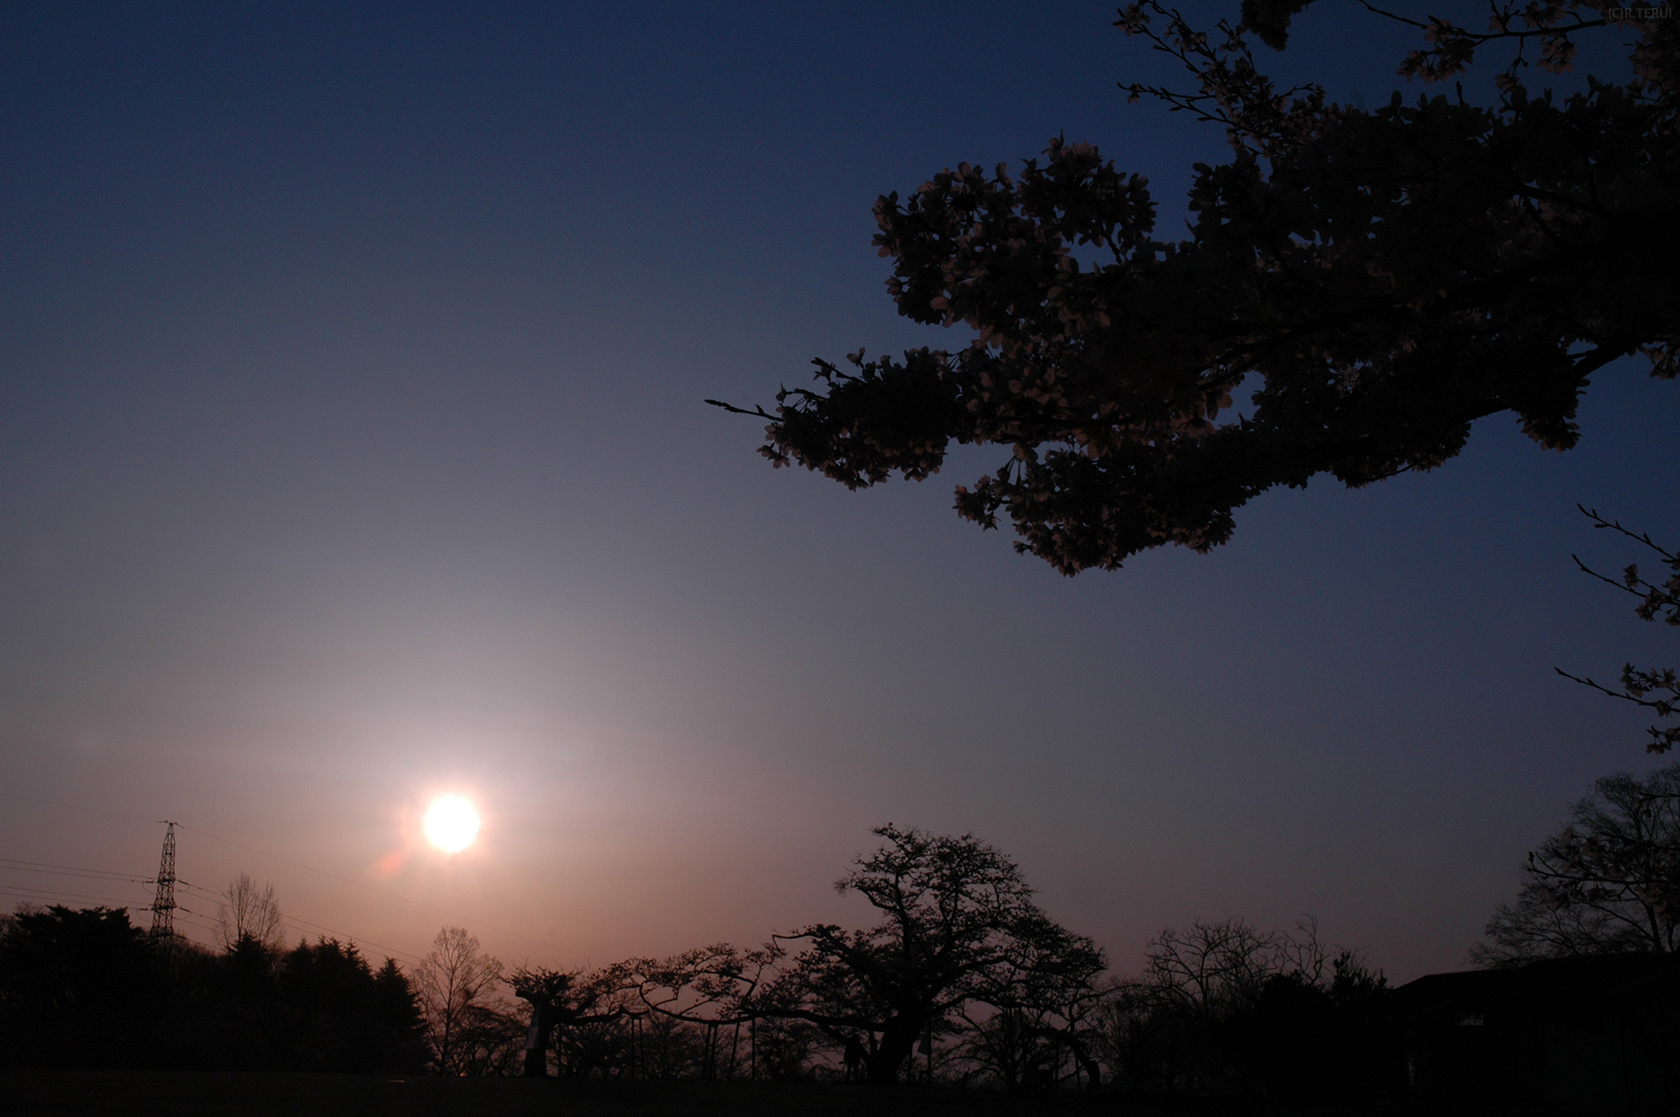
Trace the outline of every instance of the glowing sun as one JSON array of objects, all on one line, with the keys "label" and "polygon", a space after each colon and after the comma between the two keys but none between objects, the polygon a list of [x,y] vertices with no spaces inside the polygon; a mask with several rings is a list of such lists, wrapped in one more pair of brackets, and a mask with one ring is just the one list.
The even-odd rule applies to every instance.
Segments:
[{"label": "glowing sun", "polygon": [[480,827],[480,817],[470,802],[457,795],[444,795],[432,801],[425,813],[422,826],[426,839],[435,847],[449,853],[460,852],[472,843]]}]

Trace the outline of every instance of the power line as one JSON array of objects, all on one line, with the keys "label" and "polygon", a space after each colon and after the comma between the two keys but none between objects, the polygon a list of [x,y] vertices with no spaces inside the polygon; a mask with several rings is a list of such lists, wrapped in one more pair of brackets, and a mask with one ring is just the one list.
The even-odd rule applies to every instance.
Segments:
[{"label": "power line", "polygon": [[121,818],[129,820],[159,824],[165,824],[167,820],[145,818],[119,812],[27,796],[15,793],[0,792],[0,796],[17,800]]},{"label": "power line", "polygon": [[118,880],[138,883],[151,884],[156,882],[151,878],[143,878],[119,872],[81,868],[3,858],[0,858],[0,871],[18,871],[38,873],[46,875],[81,877],[106,880]]},{"label": "power line", "polygon": [[[369,946],[374,947],[392,957],[399,957],[413,964],[423,963],[423,958],[405,951],[340,931],[293,916],[282,916],[282,923],[290,922],[315,928],[318,936],[322,930],[338,938],[348,946]],[[297,930],[307,938],[307,932],[304,927],[293,926],[293,930]]]},{"label": "power line", "polygon": [[195,925],[207,932],[214,932],[216,929],[215,925],[208,921],[208,917],[199,914],[188,909],[176,909],[187,917],[184,921]]},{"label": "power line", "polygon": [[[414,962],[420,962],[422,958],[409,952],[293,915],[282,914],[281,924],[293,925],[292,930],[297,930],[307,938],[307,928],[314,928],[318,933],[323,931],[350,944],[363,944],[375,947],[393,956],[401,957]],[[212,899],[221,900],[220,896],[200,886],[186,885],[196,894]]]},{"label": "power line", "polygon": [[[418,964],[422,959],[407,952],[349,934],[293,916],[282,916],[280,922],[282,927],[298,933],[303,939],[308,940],[310,927],[334,935],[348,946],[373,946],[390,956],[400,958],[412,964]],[[209,917],[178,906],[177,913],[186,913],[189,918],[182,920],[213,938],[221,933],[221,927],[209,921]]]},{"label": "power line", "polygon": [[18,886],[0,885],[0,894],[23,896],[27,898],[43,897],[98,901],[112,903],[133,908],[143,908],[143,905],[114,897],[74,893],[48,889],[40,889],[27,886]]}]

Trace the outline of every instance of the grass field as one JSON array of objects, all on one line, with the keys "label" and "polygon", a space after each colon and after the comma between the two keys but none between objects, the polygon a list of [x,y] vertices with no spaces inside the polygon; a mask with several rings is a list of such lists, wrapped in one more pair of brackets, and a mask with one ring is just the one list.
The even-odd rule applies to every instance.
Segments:
[{"label": "grass field", "polygon": [[1008,1095],[978,1091],[903,1088],[883,1089],[809,1083],[661,1083],[499,1079],[455,1079],[345,1075],[123,1071],[0,1071],[0,1115],[75,1114],[280,1117],[528,1117],[701,1117],[807,1115],[814,1117],[1064,1117],[1137,1117],[1248,1114],[1284,1117],[1294,1114],[1478,1114],[1483,1110],[1420,1108],[1390,1104],[1355,1108],[1287,1109],[1190,1098],[1147,1102],[1116,1093],[1087,1095]]}]

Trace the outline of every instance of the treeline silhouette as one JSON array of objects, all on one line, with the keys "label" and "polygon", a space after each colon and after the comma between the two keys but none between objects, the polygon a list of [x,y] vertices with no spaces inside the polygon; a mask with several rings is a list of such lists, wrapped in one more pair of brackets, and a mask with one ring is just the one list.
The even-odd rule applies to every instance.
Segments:
[{"label": "treeline silhouette", "polygon": [[328,938],[283,950],[244,933],[217,952],[174,938],[155,937],[134,926],[123,908],[47,909],[23,909],[6,918],[0,941],[0,1061],[13,1065],[348,1071],[417,1071],[425,1065],[422,1014],[408,977],[391,959],[374,969],[356,946]]},{"label": "treeline silhouette", "polygon": [[1162,1092],[1209,1089],[1280,1098],[1333,1098],[1375,1093],[1394,1085],[1387,983],[1350,953],[1324,947],[1310,922],[1289,932],[1263,931],[1237,918],[1166,931],[1150,942],[1142,974],[1117,979],[1094,941],[1060,926],[1039,908],[1018,866],[979,840],[884,825],[879,848],[858,860],[836,887],[867,899],[879,920],[862,930],[812,923],[749,950],[723,944],[584,970],[506,969],[463,928],[445,927],[420,963],[372,965],[355,945],[328,938],[284,947],[274,893],[241,876],[225,891],[216,949],[145,933],[120,909],[21,908],[0,926],[0,1060],[13,1065],[349,1071],[638,1079],[779,1080],[806,1078],[1036,1090],[1117,1088]]},{"label": "treeline silhouette", "polygon": [[[985,842],[887,825],[874,830],[880,846],[856,860],[836,888],[865,898],[877,920],[861,930],[811,923],[748,950],[724,943],[582,970],[504,967],[463,927],[443,927],[428,954],[406,969],[388,958],[375,967],[354,944],[327,937],[286,947],[275,891],[241,874],[221,895],[214,948],[144,932],[119,908],[24,907],[0,920],[0,1065],[352,1071],[625,1079],[827,1079],[1039,1090],[1209,1091],[1286,1100],[1332,1100],[1405,1091],[1402,998],[1354,953],[1324,945],[1312,921],[1282,932],[1231,919],[1166,930],[1148,942],[1140,973],[1116,977],[1094,941],[1060,926],[1038,907],[1018,865]],[[1680,856],[1680,764],[1639,776],[1606,776],[1526,861],[1516,903],[1499,905],[1471,959],[1491,969],[1603,954],[1672,955],[1680,930],[1674,866]]]},{"label": "treeline silhouette", "polygon": [[[1144,973],[1125,980],[1093,972],[1071,975],[1059,965],[1016,967],[998,985],[935,1001],[933,1013],[909,1012],[922,1029],[911,1051],[896,1061],[884,1041],[892,1012],[873,1014],[891,985],[925,989],[908,954],[850,958],[875,970],[836,981],[857,998],[855,1012],[823,986],[799,988],[814,976],[809,962],[779,958],[714,946],[663,960],[635,960],[588,972],[515,974],[519,994],[548,1005],[555,1035],[542,1069],[561,1076],[742,1079],[838,1078],[868,1082],[1040,1090],[1124,1089],[1154,1093],[1203,1090],[1300,1100],[1365,1097],[1397,1088],[1396,1023],[1389,1012],[1388,984],[1345,951],[1327,956],[1310,925],[1291,933],[1263,932],[1235,918],[1164,933],[1151,942]],[[825,1010],[801,1008],[820,998],[829,1001]],[[531,984],[544,977],[551,983],[541,994]]]}]

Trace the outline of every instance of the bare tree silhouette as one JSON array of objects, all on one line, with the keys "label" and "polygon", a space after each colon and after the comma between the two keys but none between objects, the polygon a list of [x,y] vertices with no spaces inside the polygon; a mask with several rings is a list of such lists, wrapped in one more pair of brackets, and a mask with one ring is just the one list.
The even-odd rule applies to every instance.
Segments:
[{"label": "bare tree silhouette", "polygon": [[1523,866],[1523,882],[1516,903],[1499,905],[1486,927],[1486,941],[1472,948],[1471,961],[1484,966],[1511,966],[1538,959],[1640,950],[1669,953],[1680,947],[1680,767],[1680,763],[1643,776],[1615,775],[1596,780],[1594,792],[1573,805],[1570,822],[1539,845]]},{"label": "bare tree silhouette", "polygon": [[274,887],[270,882],[260,885],[247,874],[241,872],[219,896],[217,911],[217,937],[224,950],[231,950],[242,940],[252,941],[272,952],[279,952],[284,947],[284,929]]},{"label": "bare tree silhouette", "polygon": [[496,993],[502,981],[503,966],[495,957],[480,952],[480,941],[461,926],[444,926],[436,936],[433,947],[416,969],[412,979],[424,1016],[426,1035],[435,1071],[448,1075],[504,1074],[515,1065],[522,1028],[515,1017],[511,1005]]}]

